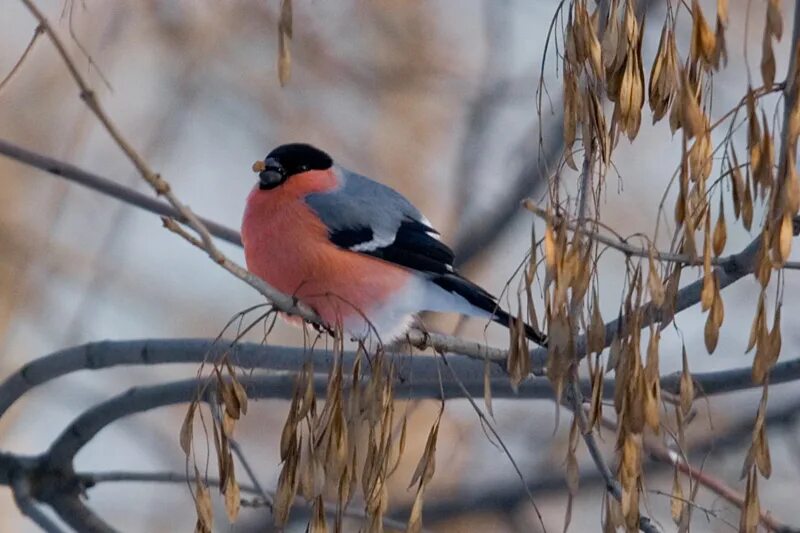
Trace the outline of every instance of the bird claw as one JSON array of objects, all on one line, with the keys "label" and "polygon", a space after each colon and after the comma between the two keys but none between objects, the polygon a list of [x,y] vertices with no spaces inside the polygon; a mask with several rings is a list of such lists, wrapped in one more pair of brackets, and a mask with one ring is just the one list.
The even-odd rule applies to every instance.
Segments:
[{"label": "bird claw", "polygon": [[326,333],[330,336],[335,338],[335,331],[327,325],[312,323],[312,327],[320,334],[324,334]]}]

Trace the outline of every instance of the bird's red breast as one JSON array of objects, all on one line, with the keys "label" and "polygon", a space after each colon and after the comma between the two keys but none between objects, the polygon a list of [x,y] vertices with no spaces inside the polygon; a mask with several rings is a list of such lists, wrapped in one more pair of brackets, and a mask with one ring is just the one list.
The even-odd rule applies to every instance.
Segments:
[{"label": "bird's red breast", "polygon": [[304,172],[293,176],[282,185],[270,190],[253,189],[248,198],[242,222],[242,237],[248,269],[278,290],[292,295],[313,308],[328,325],[333,326],[341,323],[350,330],[361,329],[362,315],[369,317],[407,284],[412,275],[406,270],[378,259],[340,248],[330,242],[328,229],[303,200],[310,193],[330,191],[338,186],[338,178],[333,170]]}]

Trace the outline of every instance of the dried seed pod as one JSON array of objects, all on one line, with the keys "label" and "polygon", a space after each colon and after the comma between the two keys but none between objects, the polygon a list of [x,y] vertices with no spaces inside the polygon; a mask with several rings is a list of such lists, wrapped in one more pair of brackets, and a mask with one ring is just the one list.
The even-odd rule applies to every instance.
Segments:
[{"label": "dried seed pod", "polygon": [[679,393],[681,413],[685,416],[689,414],[695,396],[694,387],[694,383],[689,370],[687,353],[684,345],[682,351],[682,362],[683,366],[679,384]]},{"label": "dried seed pod", "polygon": [[744,193],[745,185],[740,166],[732,142],[731,145],[731,152],[732,162],[730,170],[732,200],[734,211],[735,219],[739,219],[744,200]]},{"label": "dried seed pod", "polygon": [[693,63],[700,63],[707,69],[713,68],[714,62],[714,54],[716,46],[715,34],[711,30],[700,7],[698,0],[693,0],[692,5],[692,19],[693,21],[690,54],[690,58]]},{"label": "dried seed pod", "polygon": [[727,65],[727,49],[725,39],[725,31],[728,21],[728,0],[717,0],[717,17],[715,39],[715,46],[712,63],[715,70],[719,70],[720,66]]},{"label": "dried seed pod", "polygon": [[720,202],[718,218],[714,228],[712,241],[713,245],[713,249],[715,257],[719,257],[723,253],[727,238],[727,231],[724,210],[724,205],[722,201],[722,195],[720,195]]},{"label": "dried seed pod", "polygon": [[680,124],[684,129],[687,139],[691,139],[695,136],[703,132],[707,129],[707,120],[699,105],[699,101],[691,82],[690,77],[686,69],[681,69],[681,83],[680,100],[678,103],[680,118]]},{"label": "dried seed pod", "polygon": [[675,37],[666,20],[662,30],[657,52],[651,69],[648,90],[650,107],[653,113],[653,124],[662,119],[677,95],[680,88],[680,83],[677,68],[678,63]]},{"label": "dried seed pod", "polygon": [[278,76],[281,87],[285,86],[291,78],[291,62],[290,41],[292,37],[293,28],[292,15],[292,0],[281,0],[281,10],[278,24],[279,42],[278,69]]}]

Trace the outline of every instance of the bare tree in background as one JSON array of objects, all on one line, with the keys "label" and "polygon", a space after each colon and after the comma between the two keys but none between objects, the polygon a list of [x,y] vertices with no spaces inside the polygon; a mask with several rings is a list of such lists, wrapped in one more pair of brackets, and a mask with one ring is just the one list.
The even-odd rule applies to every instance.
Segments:
[{"label": "bare tree in background", "polygon": [[[800,121],[800,5],[766,0],[761,20],[750,19],[750,4],[729,9],[728,0],[709,2],[612,0],[559,2],[551,18],[540,83],[529,113],[537,115],[540,138],[523,141],[518,169],[481,223],[459,220],[457,248],[468,260],[488,247],[521,213],[534,219],[532,237],[520,242],[529,252],[504,296],[529,321],[548,333],[548,347],[530,349],[520,319],[511,324],[508,348],[414,327],[399,344],[347,344],[340,331],[329,335],[305,327],[301,348],[271,343],[278,312],[299,316],[311,325],[320,323],[314,311],[247,272],[225,253],[220,243],[241,244],[237,232],[194,213],[136,146],[146,141],[126,135],[106,108],[81,64],[96,66],[72,30],[73,3],[68,3],[68,40],[32,0],[20,0],[36,24],[32,39],[0,85],[0,98],[40,40],[46,39],[78,88],[79,98],[157,197],[2,139],[0,154],[161,216],[165,228],[204,252],[217,265],[260,293],[267,302],[242,311],[211,338],[98,342],[65,349],[26,363],[0,383],[0,418],[31,389],[81,370],[188,363],[199,369],[192,377],[132,388],[81,413],[38,456],[0,451],[0,485],[10,487],[18,509],[45,531],[113,531],[116,525],[87,504],[85,493],[110,482],[173,483],[195,502],[197,531],[212,531],[221,504],[230,523],[248,519],[257,530],[301,523],[311,530],[422,531],[424,526],[460,529],[458,517],[488,511],[502,518],[521,507],[527,511],[508,529],[547,530],[555,509],[561,530],[570,527],[580,490],[599,485],[596,529],[652,532],[716,527],[744,531],[800,531],[796,515],[770,512],[761,495],[772,473],[797,460],[797,445],[779,456],[771,453],[769,438],[780,428],[795,439],[800,397],[785,394],[777,408],[767,398],[771,387],[800,380],[800,359],[779,355],[794,346],[781,332],[782,316],[795,316],[787,279],[800,265],[791,258],[793,239],[800,231],[800,194],[796,158]],[[186,406],[183,424],[174,433],[187,461],[170,471],[76,471],[75,456],[106,427],[130,415],[177,403]],[[666,192],[648,224],[623,236],[608,223],[604,199],[618,188],[615,158],[627,143],[636,148],[644,119],[669,130],[678,146]],[[444,411],[457,399],[466,400],[487,435],[517,474],[515,481],[433,498]],[[460,206],[474,202],[482,146],[487,146],[493,108],[519,92],[519,80],[504,78],[502,43],[514,16],[508,4],[483,3],[487,49],[483,80],[468,114],[464,142],[458,161]],[[526,471],[498,431],[494,415],[496,399],[550,401],[569,414],[558,467]],[[413,64],[408,73],[397,67],[412,41],[426,57],[425,37],[433,22],[421,11],[403,17],[375,16],[375,28],[398,44],[379,53],[386,65],[372,65],[392,86],[408,78],[425,78],[429,64]],[[257,399],[282,399],[284,424],[265,433],[280,452],[280,474],[274,488],[259,480],[260,457],[245,452],[238,431]],[[750,365],[711,372],[692,372],[699,358],[716,351],[723,323],[733,317],[753,317],[747,344]],[[292,92],[292,70],[302,64],[293,48],[298,38],[292,0],[281,0],[279,11],[268,14],[279,44],[274,67],[282,91]],[[682,330],[675,317],[698,307],[703,315],[703,342],[681,341],[680,372],[663,371],[661,338]],[[717,396],[752,389],[761,395],[757,406],[720,428],[709,422],[719,410]],[[720,76],[743,61],[747,72],[733,108],[718,110],[713,103]],[[409,401],[437,400],[416,454],[410,458]],[[758,282],[758,296],[750,305],[725,307],[725,288],[751,276]],[[706,467],[705,459],[728,450],[742,468],[738,483]],[[750,51],[748,34],[728,32],[733,16],[746,19],[745,30],[758,31],[760,48]],[[382,106],[410,114],[417,101],[386,93]],[[608,257],[617,254],[624,281],[618,291],[609,282]],[[789,45],[788,64],[779,82],[775,48],[780,41]],[[328,58],[338,74],[352,81],[371,76]],[[406,176],[421,162],[390,153]],[[404,509],[397,505],[397,477],[411,492]],[[728,245],[737,230],[754,236],[738,250]],[[736,511],[734,519],[702,497],[720,498]],[[652,54],[646,54],[645,26],[659,37]],[[547,65],[557,68],[559,89],[544,82]],[[562,494],[564,505],[543,505],[540,494]],[[751,72],[747,54],[760,57],[758,72]],[[245,507],[269,512],[244,518]],[[609,301],[616,319],[603,319]],[[182,91],[199,90],[188,78]],[[732,43],[745,47],[742,61]],[[543,200],[523,198],[539,190]],[[257,332],[260,343],[242,341]],[[370,6],[377,14],[392,7]],[[183,119],[167,116],[164,125]]]}]

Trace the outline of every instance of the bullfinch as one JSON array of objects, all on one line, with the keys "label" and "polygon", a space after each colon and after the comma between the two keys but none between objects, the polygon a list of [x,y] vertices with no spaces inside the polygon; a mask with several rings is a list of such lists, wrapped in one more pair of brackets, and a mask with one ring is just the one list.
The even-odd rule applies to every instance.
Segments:
[{"label": "bullfinch", "polygon": [[[279,146],[252,167],[258,174],[258,182],[249,194],[243,217],[241,234],[248,269],[274,287],[311,307],[329,328],[340,327],[358,339],[373,333],[387,341],[405,332],[415,314],[422,311],[452,312],[490,319],[508,327],[511,317],[488,292],[459,274],[453,267],[454,253],[443,243],[427,218],[402,195],[388,187],[336,164],[327,153],[310,145],[297,143]],[[526,324],[526,334],[534,342],[544,346],[547,338]]]}]

